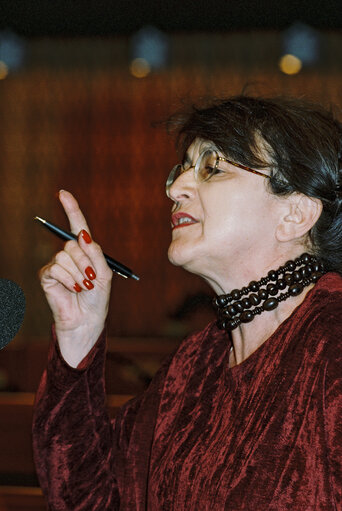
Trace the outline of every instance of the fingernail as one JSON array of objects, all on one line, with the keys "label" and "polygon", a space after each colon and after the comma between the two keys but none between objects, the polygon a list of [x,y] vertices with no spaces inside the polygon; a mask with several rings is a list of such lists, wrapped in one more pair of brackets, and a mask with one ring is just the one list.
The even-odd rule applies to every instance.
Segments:
[{"label": "fingernail", "polygon": [[94,286],[89,280],[85,279],[83,281],[84,286],[89,290],[93,289],[94,287]]},{"label": "fingernail", "polygon": [[79,285],[78,283],[75,283],[73,287],[74,288],[77,293],[78,291],[78,293],[82,291],[82,289]]},{"label": "fingernail", "polygon": [[95,271],[89,266],[85,269],[85,273],[90,280],[94,280],[96,277]]},{"label": "fingernail", "polygon": [[82,237],[87,244],[89,244],[93,241],[92,240],[90,236],[87,231],[85,231],[84,229],[80,231],[82,232],[80,233]]},{"label": "fingernail", "polygon": [[57,194],[55,194],[58,199],[59,197],[61,192],[65,192],[63,191],[65,190],[61,189],[57,192],[55,193]]}]

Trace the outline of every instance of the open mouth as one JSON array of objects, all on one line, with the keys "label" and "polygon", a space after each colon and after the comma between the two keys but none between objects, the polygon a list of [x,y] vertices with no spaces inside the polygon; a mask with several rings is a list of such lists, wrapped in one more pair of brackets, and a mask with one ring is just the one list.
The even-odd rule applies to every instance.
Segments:
[{"label": "open mouth", "polygon": [[173,214],[171,218],[171,223],[172,229],[181,228],[179,227],[184,227],[198,223],[198,221],[190,215],[184,213],[178,212],[180,213]]}]

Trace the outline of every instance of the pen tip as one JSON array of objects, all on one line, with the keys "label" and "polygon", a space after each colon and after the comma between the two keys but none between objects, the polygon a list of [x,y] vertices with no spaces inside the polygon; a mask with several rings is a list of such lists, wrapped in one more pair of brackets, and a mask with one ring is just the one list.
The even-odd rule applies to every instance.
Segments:
[{"label": "pen tip", "polygon": [[137,275],[133,274],[132,273],[132,278],[138,281],[140,280],[140,279]]},{"label": "pen tip", "polygon": [[40,216],[36,216],[35,215],[34,220],[37,220],[43,223],[45,223],[45,220],[39,217]]}]

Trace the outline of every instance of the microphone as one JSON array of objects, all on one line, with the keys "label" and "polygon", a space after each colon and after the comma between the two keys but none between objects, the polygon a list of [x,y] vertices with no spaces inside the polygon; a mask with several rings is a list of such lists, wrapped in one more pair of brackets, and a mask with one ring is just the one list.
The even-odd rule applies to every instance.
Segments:
[{"label": "microphone", "polygon": [[24,293],[20,286],[13,281],[0,278],[0,349],[4,348],[15,336],[19,330],[22,324],[24,318],[26,301]]}]

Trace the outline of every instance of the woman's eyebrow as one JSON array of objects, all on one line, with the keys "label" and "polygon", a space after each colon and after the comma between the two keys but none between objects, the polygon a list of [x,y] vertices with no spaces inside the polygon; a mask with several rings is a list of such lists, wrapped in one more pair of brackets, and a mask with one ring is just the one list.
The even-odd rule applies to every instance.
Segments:
[{"label": "woman's eyebrow", "polygon": [[190,155],[187,153],[185,153],[182,163],[185,164],[191,164],[192,161]]},{"label": "woman's eyebrow", "polygon": [[[218,151],[218,150],[215,145],[211,144],[213,143],[207,142],[209,143],[204,143],[199,152],[200,154],[208,150]],[[182,164],[192,164],[192,159],[190,156],[188,152],[186,152],[183,159]]]}]

